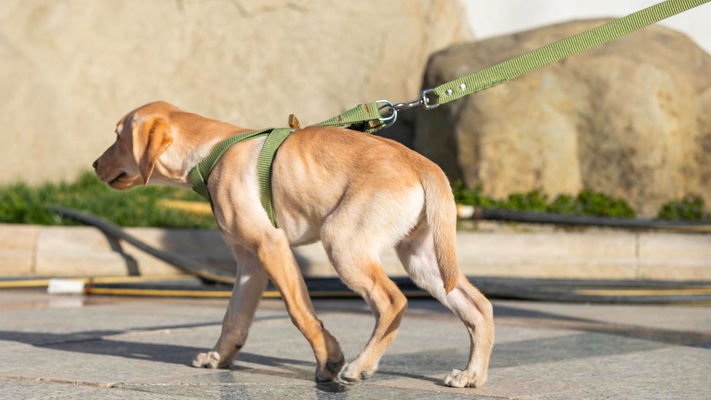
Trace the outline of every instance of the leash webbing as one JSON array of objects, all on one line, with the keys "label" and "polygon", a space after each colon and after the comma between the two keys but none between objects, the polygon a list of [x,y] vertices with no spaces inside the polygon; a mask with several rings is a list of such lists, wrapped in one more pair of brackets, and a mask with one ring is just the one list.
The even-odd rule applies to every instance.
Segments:
[{"label": "leash webbing", "polygon": [[524,54],[438,86],[428,92],[427,101],[431,104],[443,104],[494,86],[573,55],[619,38],[631,32],[703,4],[707,3],[711,0],[667,0],[639,11],[583,32],[536,49]]},{"label": "leash webbing", "polygon": [[342,127],[357,124],[364,124],[364,126],[356,128],[365,132],[371,133],[386,127],[387,123],[381,114],[378,102],[373,102],[371,103],[361,104],[339,115],[325,121],[316,124],[316,126],[325,126]]}]

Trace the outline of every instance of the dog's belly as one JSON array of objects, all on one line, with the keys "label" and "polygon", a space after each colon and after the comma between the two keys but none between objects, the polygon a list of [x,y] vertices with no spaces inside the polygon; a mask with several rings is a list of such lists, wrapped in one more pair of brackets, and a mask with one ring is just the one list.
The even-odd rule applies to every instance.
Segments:
[{"label": "dog's belly", "polygon": [[320,224],[309,221],[304,218],[292,218],[287,217],[285,223],[279,225],[285,232],[291,246],[297,246],[309,244],[318,241],[320,238]]}]

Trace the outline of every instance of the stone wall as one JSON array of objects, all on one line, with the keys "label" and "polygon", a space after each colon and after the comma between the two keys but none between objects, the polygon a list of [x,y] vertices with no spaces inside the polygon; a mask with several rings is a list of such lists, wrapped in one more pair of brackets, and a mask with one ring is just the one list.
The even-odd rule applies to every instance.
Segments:
[{"label": "stone wall", "polygon": [[399,101],[416,97],[427,57],[434,51],[472,37],[461,3],[449,0],[345,1],[313,0],[150,0],[2,0],[0,14],[0,182],[23,180],[32,183],[73,178],[81,168],[86,168],[112,142],[114,125],[124,113],[143,104],[160,98],[197,113],[249,127],[284,126],[290,113],[295,113],[303,123],[318,122],[361,102],[384,98]]}]

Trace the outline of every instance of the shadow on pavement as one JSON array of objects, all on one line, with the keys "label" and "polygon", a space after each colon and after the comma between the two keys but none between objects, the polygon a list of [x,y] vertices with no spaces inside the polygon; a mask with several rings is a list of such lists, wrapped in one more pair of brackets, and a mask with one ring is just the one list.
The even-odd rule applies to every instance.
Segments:
[{"label": "shadow on pavement", "polygon": [[[495,346],[491,367],[499,368],[583,358],[654,350],[671,345],[680,345],[696,347],[711,347],[711,335],[709,334],[604,322],[570,317],[545,312],[524,310],[509,306],[496,306],[496,317],[504,319],[506,324],[539,329],[563,329],[575,331],[569,334],[504,343]],[[184,365],[188,365],[196,354],[207,349],[198,347],[130,341],[112,337],[138,331],[190,328],[208,326],[220,326],[218,322],[146,327],[124,331],[116,330],[63,333],[0,331],[0,340],[20,342],[42,348],[79,353],[104,355]],[[448,373],[452,368],[464,366],[468,357],[468,343],[463,343],[459,346],[427,351],[415,351],[410,353],[385,355],[380,364],[380,372],[372,379],[381,380],[398,376],[430,381],[440,384],[441,380],[427,376]],[[231,369],[251,373],[293,378],[312,381],[313,377],[314,362],[242,352]],[[342,390],[339,385],[320,385],[318,389],[328,392]],[[433,303],[412,302],[415,308],[431,309]],[[241,361],[272,368],[255,368],[251,366],[239,365]],[[260,319],[287,318],[283,315],[264,317]],[[371,312],[363,309],[355,309],[351,312]],[[341,307],[340,312],[349,312],[348,307]],[[442,306],[437,307],[448,313]]]}]

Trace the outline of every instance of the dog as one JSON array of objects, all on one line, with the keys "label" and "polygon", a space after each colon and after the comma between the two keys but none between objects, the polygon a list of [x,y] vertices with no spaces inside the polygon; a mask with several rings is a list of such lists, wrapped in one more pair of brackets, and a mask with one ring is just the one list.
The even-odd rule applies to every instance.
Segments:
[{"label": "dog", "polygon": [[[316,359],[316,380],[354,383],[373,375],[384,352],[395,336],[408,300],[383,271],[379,258],[382,249],[394,247],[405,269],[415,284],[427,291],[462,320],[471,338],[470,358],[464,370],[455,369],[443,379],[446,385],[456,387],[480,387],[486,382],[494,335],[492,304],[466,278],[459,269],[456,256],[456,209],[450,185],[443,171],[434,163],[397,142],[370,134],[339,128],[317,126],[297,129],[281,146],[272,164],[272,194],[278,228],[273,226],[260,202],[256,165],[264,137],[239,143],[230,148],[214,169],[208,181],[216,221],[239,266],[239,273],[223,322],[221,334],[212,350],[198,354],[192,363],[194,367],[228,368],[244,344],[259,301],[269,279],[280,292],[292,321],[311,345]],[[97,177],[114,189],[122,190],[154,183],[190,188],[187,173],[209,153],[215,144],[227,138],[250,130],[190,113],[164,102],[156,102],[139,107],[121,118],[116,127],[116,140],[93,164]],[[318,241],[322,243],[340,279],[370,305],[376,318],[376,325],[368,342],[355,359],[346,364],[339,344],[316,316],[301,274],[290,247]]]}]

